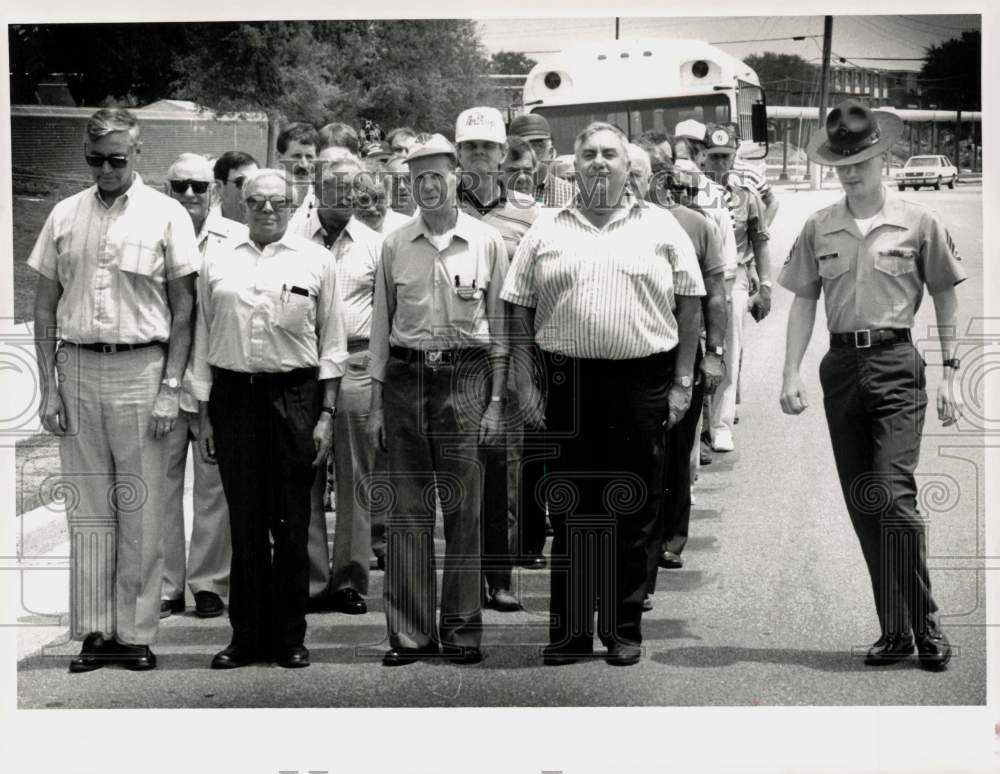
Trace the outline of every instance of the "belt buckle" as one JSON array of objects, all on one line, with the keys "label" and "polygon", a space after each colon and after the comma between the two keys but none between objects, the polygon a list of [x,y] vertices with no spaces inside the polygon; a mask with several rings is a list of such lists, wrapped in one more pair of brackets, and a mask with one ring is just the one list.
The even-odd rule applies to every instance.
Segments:
[{"label": "belt buckle", "polygon": [[114,354],[117,350],[116,345],[112,344],[101,344],[101,352],[104,354]]},{"label": "belt buckle", "polygon": [[443,350],[427,350],[424,356],[426,365],[433,367],[443,365]]},{"label": "belt buckle", "polygon": [[[871,348],[871,333],[870,329],[866,329],[862,330],[854,331],[854,344],[855,348],[864,349]],[[863,337],[859,336],[863,333]]]}]

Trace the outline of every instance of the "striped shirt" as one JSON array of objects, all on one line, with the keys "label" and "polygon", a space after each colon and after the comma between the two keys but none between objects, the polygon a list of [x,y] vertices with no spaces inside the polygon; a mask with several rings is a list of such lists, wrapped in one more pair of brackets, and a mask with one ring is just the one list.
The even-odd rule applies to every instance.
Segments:
[{"label": "striped shirt", "polygon": [[764,219],[765,208],[759,197],[753,189],[732,181],[729,188],[733,201],[733,218],[737,250],[738,264],[742,266],[755,259],[754,245],[770,239]]},{"label": "striped shirt", "polygon": [[423,350],[487,347],[495,343],[495,335],[504,333],[502,319],[492,322],[487,314],[488,305],[497,299],[508,265],[507,253],[502,237],[496,229],[459,211],[456,223],[447,244],[440,251],[432,242],[422,216],[417,216],[385,237],[377,273],[370,346],[372,379],[384,382],[390,345]]},{"label": "striped shirt", "polygon": [[560,208],[571,205],[574,201],[576,196],[576,184],[559,177],[549,172],[536,188],[535,195],[536,202],[543,207]]},{"label": "striped shirt", "polygon": [[501,197],[486,205],[481,204],[471,191],[461,191],[460,196],[460,205],[463,212],[496,228],[502,236],[507,249],[508,258],[512,258],[522,238],[528,231],[538,215],[539,208],[531,197],[514,191],[505,191],[501,190]]},{"label": "striped shirt", "polygon": [[706,292],[693,244],[675,217],[665,209],[635,200],[614,220],[600,230],[587,221],[575,207],[543,212],[524,238],[515,255],[500,297],[508,302],[535,309],[535,339],[541,349],[580,358],[619,359],[639,358],[673,349],[678,343],[677,323],[673,313],[676,295],[701,296]]},{"label": "striped shirt", "polygon": [[771,188],[765,176],[745,160],[737,158],[734,163],[733,167],[730,174],[736,176],[739,181],[753,189],[763,201],[771,194]]},{"label": "striped shirt", "polygon": [[60,338],[77,343],[121,343],[134,344],[169,340],[171,316],[165,283],[198,272],[201,262],[190,216],[178,202],[145,184],[136,173],[131,186],[109,206],[101,199],[96,185],[57,203],[44,224],[28,260],[27,265],[50,280],[58,281],[63,291],[55,311]]},{"label": "striped shirt", "polygon": [[191,379],[192,393],[201,401],[208,401],[212,382],[211,366],[247,373],[271,373],[318,366],[319,380],[342,377],[347,356],[342,305],[334,263],[326,249],[287,231],[280,240],[260,248],[248,237],[235,239],[213,255],[201,272],[198,282],[198,313]]}]

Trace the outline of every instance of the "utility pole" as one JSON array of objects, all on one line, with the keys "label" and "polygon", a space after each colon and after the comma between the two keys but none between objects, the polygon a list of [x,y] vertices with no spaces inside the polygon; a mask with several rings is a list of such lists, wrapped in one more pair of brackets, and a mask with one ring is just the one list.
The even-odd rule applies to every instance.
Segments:
[{"label": "utility pole", "polygon": [[615,40],[620,40],[620,17],[615,17]]},{"label": "utility pole", "polygon": [[[833,16],[824,16],[824,33],[823,54],[820,85],[819,108],[819,119],[817,131],[825,131],[825,126],[827,111],[827,105],[829,85],[828,83],[832,43],[832,30]],[[816,164],[812,170],[812,190],[819,190],[821,186],[821,165]]]}]

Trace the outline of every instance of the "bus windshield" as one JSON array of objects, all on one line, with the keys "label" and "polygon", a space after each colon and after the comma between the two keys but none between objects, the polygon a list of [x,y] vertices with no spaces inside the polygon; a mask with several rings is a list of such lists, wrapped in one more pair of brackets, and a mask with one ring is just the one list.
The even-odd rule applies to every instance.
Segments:
[{"label": "bus windshield", "polygon": [[648,130],[657,130],[672,134],[678,122],[692,118],[703,123],[725,123],[731,121],[728,95],[720,94],[641,100],[635,100],[546,107],[539,107],[534,111],[548,120],[552,134],[552,142],[558,153],[572,153],[575,136],[592,121],[603,121],[618,125],[631,139]]}]

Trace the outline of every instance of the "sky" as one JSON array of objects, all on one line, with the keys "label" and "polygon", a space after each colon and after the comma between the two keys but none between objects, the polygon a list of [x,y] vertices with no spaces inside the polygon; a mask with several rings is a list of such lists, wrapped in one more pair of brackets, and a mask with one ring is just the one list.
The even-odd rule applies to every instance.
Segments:
[{"label": "sky", "polygon": [[[671,37],[704,40],[741,59],[748,55],[768,51],[798,55],[807,60],[819,63],[822,57],[823,16],[747,16],[743,17],[622,17],[620,35],[622,39],[640,37]],[[980,29],[980,17],[976,15],[913,15],[834,16],[832,44],[833,63],[841,56],[861,67],[919,70],[926,47],[960,35],[963,30]],[[614,39],[614,18],[566,18],[557,19],[493,19],[480,21],[483,43],[490,52],[501,50],[522,51],[543,64],[546,53],[582,43]],[[768,39],[804,36],[813,36],[802,41]]]}]

